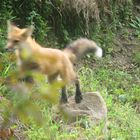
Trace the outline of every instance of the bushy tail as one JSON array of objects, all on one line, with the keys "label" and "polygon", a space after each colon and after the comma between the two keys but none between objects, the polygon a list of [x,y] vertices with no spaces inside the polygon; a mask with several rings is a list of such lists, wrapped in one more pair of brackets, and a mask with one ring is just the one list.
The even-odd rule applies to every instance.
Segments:
[{"label": "bushy tail", "polygon": [[67,54],[71,61],[72,62],[74,63],[77,59],[78,60],[83,56],[88,53],[96,53],[94,54],[98,57],[102,57],[103,53],[102,49],[93,41],[85,38],[81,38],[79,39],[78,39],[74,41],[68,45],[66,47],[64,50],[65,53]]}]

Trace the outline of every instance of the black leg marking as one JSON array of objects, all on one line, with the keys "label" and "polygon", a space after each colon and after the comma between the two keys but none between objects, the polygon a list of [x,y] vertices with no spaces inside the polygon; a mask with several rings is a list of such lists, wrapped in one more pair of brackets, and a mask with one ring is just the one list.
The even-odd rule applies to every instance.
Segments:
[{"label": "black leg marking", "polygon": [[32,76],[29,75],[21,78],[18,78],[19,82],[25,81],[24,82],[33,84],[34,82],[34,80]]},{"label": "black leg marking", "polygon": [[26,76],[24,80],[26,81],[24,82],[30,83],[34,83],[34,80],[32,76]]},{"label": "black leg marking", "polygon": [[[64,87],[66,86],[62,87],[61,99],[60,102],[63,103],[67,103],[68,102],[66,92],[66,87]],[[48,82],[51,84],[55,81],[58,75],[58,73],[57,73],[53,75],[48,77]]]},{"label": "black leg marking", "polygon": [[77,79],[75,82],[76,90],[75,99],[76,103],[80,103],[83,98],[82,99],[82,94],[80,88],[79,80]]},{"label": "black leg marking", "polygon": [[63,103],[67,103],[68,102],[66,92],[66,88],[65,85],[62,89],[61,101],[59,102]]}]

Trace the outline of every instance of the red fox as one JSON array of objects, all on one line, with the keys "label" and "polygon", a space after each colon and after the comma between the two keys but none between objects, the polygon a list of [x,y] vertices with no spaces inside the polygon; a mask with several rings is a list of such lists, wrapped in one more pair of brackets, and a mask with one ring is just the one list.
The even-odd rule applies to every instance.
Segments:
[{"label": "red fox", "polygon": [[[96,45],[97,44],[93,41],[85,38],[81,38],[72,42],[63,50],[56,49],[50,48],[45,48],[38,44],[31,36],[33,32],[33,28],[31,25],[30,27],[21,29],[14,25],[12,25],[8,20],[8,39],[7,43],[6,50],[9,51],[15,50],[17,58],[17,64],[21,71],[23,71],[29,69],[36,69],[40,72],[47,75],[49,83],[51,83],[56,80],[59,75],[65,84],[62,88],[61,103],[67,103],[66,87],[69,83],[74,82],[76,87],[76,91],[75,98],[76,103],[80,103],[82,99],[82,93],[81,93],[79,81],[73,68],[73,64],[74,62],[85,54],[90,52],[94,52],[97,57],[102,57],[102,49]],[[23,49],[25,49],[29,50],[29,55],[33,56],[32,57],[26,61],[23,58],[21,54]],[[30,64],[32,65],[27,65]]]}]

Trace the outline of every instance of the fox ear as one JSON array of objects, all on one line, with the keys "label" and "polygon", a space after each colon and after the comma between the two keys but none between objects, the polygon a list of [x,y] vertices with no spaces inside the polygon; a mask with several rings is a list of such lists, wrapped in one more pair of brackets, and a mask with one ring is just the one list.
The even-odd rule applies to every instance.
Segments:
[{"label": "fox ear", "polygon": [[33,32],[34,28],[32,25],[31,26],[25,29],[24,30],[22,34],[22,37],[25,39],[27,39],[27,37],[31,36]]},{"label": "fox ear", "polygon": [[11,32],[12,31],[14,26],[11,22],[12,21],[8,20],[7,21],[8,32]]},{"label": "fox ear", "polygon": [[7,20],[7,23],[8,33],[11,32],[16,29],[16,30],[20,30],[19,29],[14,23],[9,20]]}]

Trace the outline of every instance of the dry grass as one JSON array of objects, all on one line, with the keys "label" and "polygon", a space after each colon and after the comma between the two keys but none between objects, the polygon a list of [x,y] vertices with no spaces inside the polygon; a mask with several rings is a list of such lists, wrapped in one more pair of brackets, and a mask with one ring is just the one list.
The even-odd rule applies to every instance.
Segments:
[{"label": "dry grass", "polygon": [[[96,22],[100,22],[100,15],[101,11],[108,14],[111,14],[110,7],[113,2],[114,4],[113,0],[63,0],[62,7],[66,9],[69,9],[70,11],[75,10],[78,15],[79,15],[81,12],[84,17],[86,26],[87,33],[88,35],[89,29],[89,20],[91,19],[95,19]],[[114,2],[117,4],[125,4],[132,1],[133,0],[118,0]]]}]

